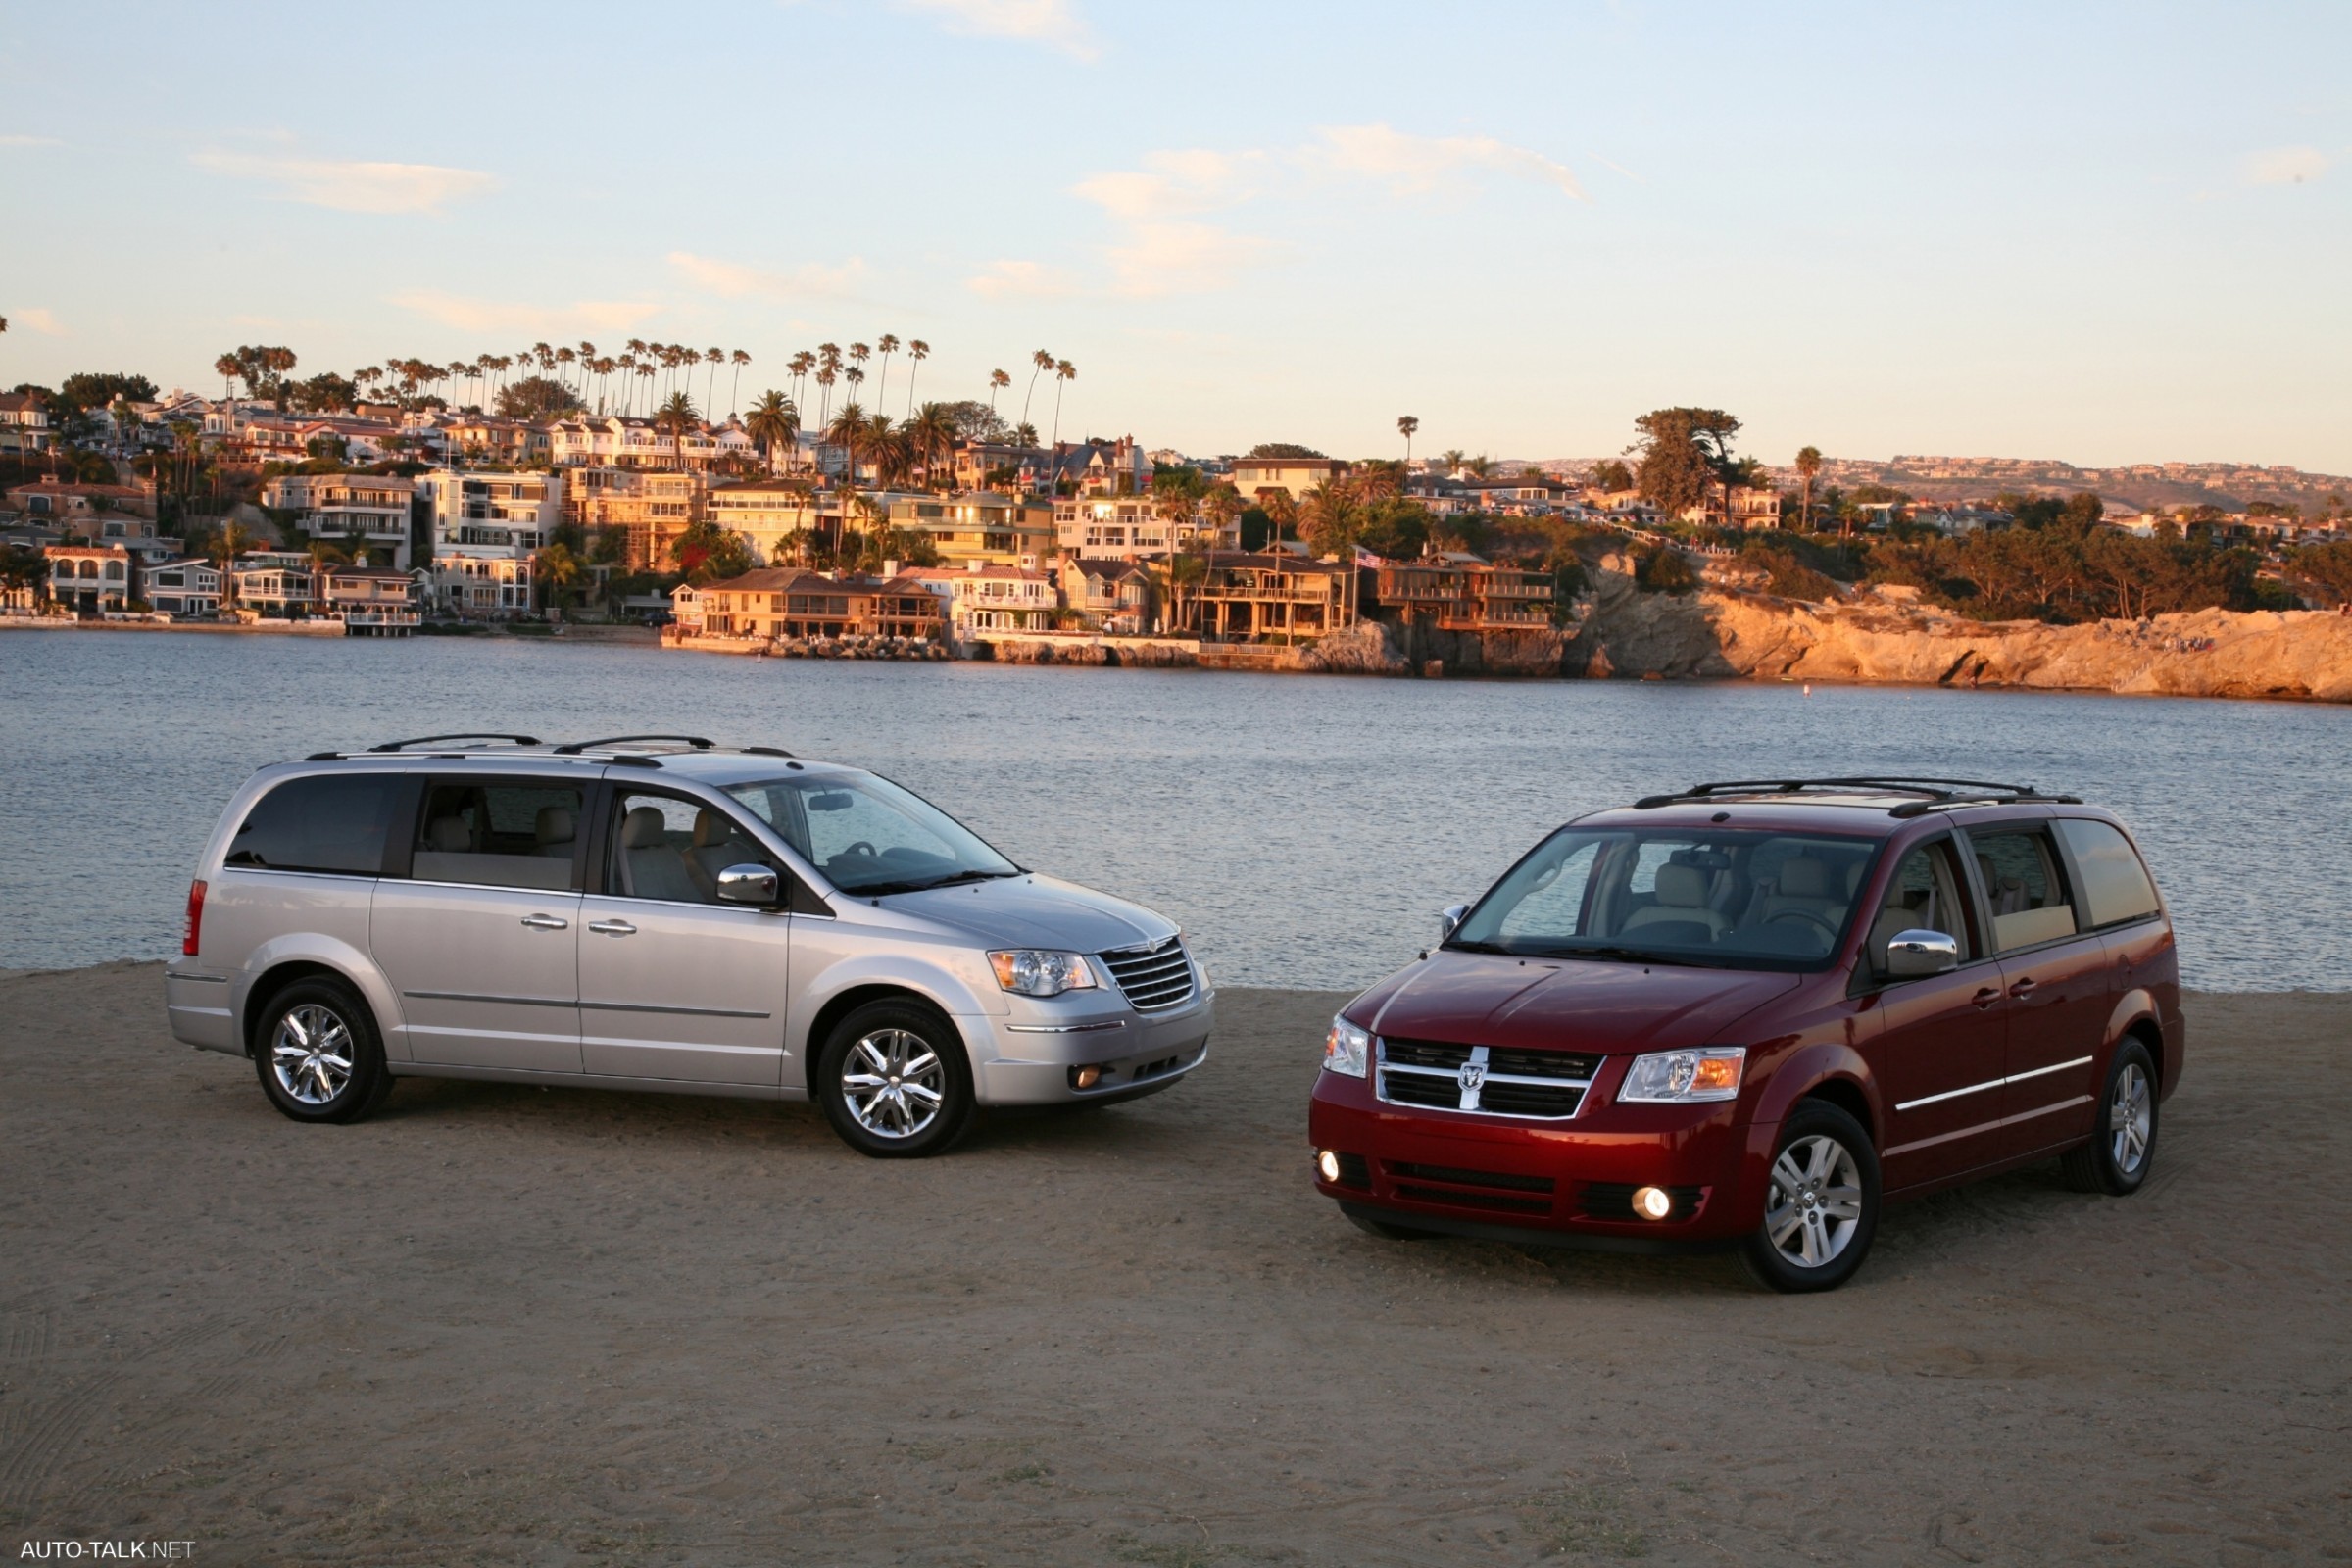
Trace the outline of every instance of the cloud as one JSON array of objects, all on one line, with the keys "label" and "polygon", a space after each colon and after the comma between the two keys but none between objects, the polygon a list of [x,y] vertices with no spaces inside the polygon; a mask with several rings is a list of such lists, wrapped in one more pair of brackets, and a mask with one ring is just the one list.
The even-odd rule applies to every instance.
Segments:
[{"label": "cloud", "polygon": [[1229,286],[1240,271],[1261,263],[1274,248],[1267,240],[1197,221],[1168,221],[1132,224],[1124,242],[1105,248],[1115,280],[1114,292],[1132,299],[1207,291]]},{"label": "cloud", "polygon": [[1009,38],[1039,43],[1083,62],[1094,62],[1102,53],[1087,23],[1070,0],[899,0],[901,9],[937,16],[947,31],[962,35]]},{"label": "cloud", "polygon": [[610,333],[623,331],[659,314],[662,307],[647,302],[582,301],[564,307],[485,301],[427,289],[409,289],[389,297],[389,303],[441,323],[468,331],[513,331],[549,335],[584,328]]},{"label": "cloud", "polygon": [[1205,149],[1156,151],[1144,156],[1143,169],[1096,174],[1071,187],[1074,194],[1096,203],[1115,217],[1131,220],[1158,220],[1173,215],[1201,213],[1244,201],[1256,192],[1257,174],[1268,160],[1260,151],[1227,154]]},{"label": "cloud", "polygon": [[18,133],[0,134],[0,147],[46,147],[62,145],[61,139],[51,136]]},{"label": "cloud", "polygon": [[1576,201],[1587,197],[1571,169],[1539,153],[1484,136],[1423,137],[1397,131],[1383,122],[1362,125],[1318,127],[1319,144],[1304,149],[1300,157],[1310,166],[1387,182],[1394,194],[1414,194],[1438,188],[1448,176],[1465,170],[1484,169],[1549,185]]},{"label": "cloud", "polygon": [[966,280],[966,287],[985,298],[1052,298],[1066,297],[1076,292],[1075,280],[1067,273],[1033,261],[1004,259],[993,263],[987,270]]},{"label": "cloud", "polygon": [[7,318],[12,329],[21,326],[45,335],[56,336],[68,335],[67,330],[49,310],[41,308],[23,308],[7,314]]},{"label": "cloud", "polygon": [[481,172],[419,164],[328,160],[243,154],[209,149],[192,155],[191,162],[218,174],[274,185],[280,199],[345,211],[368,213],[438,213],[448,203],[483,195],[497,186],[495,176]]},{"label": "cloud", "polygon": [[2304,145],[2274,148],[2255,153],[2246,161],[2244,173],[2247,182],[2262,185],[2305,183],[2319,179],[2330,167],[2330,159],[2317,148]]},{"label": "cloud", "polygon": [[856,286],[866,276],[866,264],[857,256],[834,268],[811,262],[789,272],[768,271],[681,251],[669,252],[667,261],[697,286],[730,299],[757,296],[785,300],[831,299],[859,303],[873,303],[860,299]]}]

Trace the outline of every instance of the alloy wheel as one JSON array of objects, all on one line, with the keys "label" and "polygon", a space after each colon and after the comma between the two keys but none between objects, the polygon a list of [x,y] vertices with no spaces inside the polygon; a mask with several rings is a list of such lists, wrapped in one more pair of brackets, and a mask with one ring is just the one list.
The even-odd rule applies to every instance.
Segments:
[{"label": "alloy wheel", "polygon": [[2153,1129],[2153,1102],[2148,1079],[2136,1062],[2127,1064],[2116,1078],[2108,1107],[2111,1158],[2118,1172],[2127,1177],[2135,1176],[2146,1159]]},{"label": "alloy wheel", "polygon": [[1817,1134],[1793,1140],[1773,1163],[1764,1226],[1774,1248],[1793,1266],[1809,1269],[1824,1267],[1841,1254],[1861,1225],[1863,1191],[1859,1168],[1852,1152],[1834,1137]]},{"label": "alloy wheel", "polygon": [[925,1131],[939,1117],[948,1086],[947,1068],[928,1042],[908,1030],[883,1027],[857,1040],[844,1055],[840,1081],[846,1105],[859,1126],[876,1137],[897,1140],[911,1138]]},{"label": "alloy wheel", "polygon": [[303,1003],[288,1009],[280,1018],[271,1043],[271,1067],[279,1087],[292,1099],[305,1105],[318,1106],[331,1102],[346,1087],[353,1073],[353,1038],[347,1023],[329,1008],[315,1003]]}]

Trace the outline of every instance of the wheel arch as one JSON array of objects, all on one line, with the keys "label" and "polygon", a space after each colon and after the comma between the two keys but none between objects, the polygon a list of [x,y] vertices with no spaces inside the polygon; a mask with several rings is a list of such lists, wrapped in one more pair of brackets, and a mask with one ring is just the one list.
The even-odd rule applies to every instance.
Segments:
[{"label": "wheel arch", "polygon": [[2109,1023],[2109,1057],[2126,1040],[2135,1040],[2146,1050],[2150,1057],[2160,1096],[2171,1089],[2166,1077],[2166,1051],[2164,1035],[2154,998],[2145,990],[2134,990],[2120,998]]},{"label": "wheel arch", "polygon": [[257,975],[247,992],[238,1015],[239,1034],[246,1057],[254,1057],[260,1046],[259,1027],[274,999],[288,988],[307,979],[321,978],[333,980],[350,987],[369,1009],[378,1039],[382,1039],[385,1033],[382,1013],[360,979],[332,964],[312,956],[280,959]]},{"label": "wheel arch", "polygon": [[803,1086],[815,1098],[814,1064],[839,1022],[859,1008],[878,1002],[911,1004],[937,1015],[962,1047],[976,1084],[979,1067],[969,1038],[940,1000],[901,982],[867,981],[853,984],[827,998],[812,1018],[804,1044]]}]

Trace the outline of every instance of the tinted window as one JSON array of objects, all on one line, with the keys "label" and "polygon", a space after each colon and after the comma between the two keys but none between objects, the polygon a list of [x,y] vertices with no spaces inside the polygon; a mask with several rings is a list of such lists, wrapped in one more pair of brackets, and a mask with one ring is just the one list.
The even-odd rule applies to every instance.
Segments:
[{"label": "tinted window", "polygon": [[2006,952],[2074,934],[2078,928],[2072,900],[2048,832],[2038,829],[1969,833],[1990,909],[1995,951]]},{"label": "tinted window", "polygon": [[272,789],[254,807],[230,842],[225,858],[227,866],[375,875],[380,871],[393,809],[402,781],[396,774],[316,776],[291,780]]},{"label": "tinted window", "polygon": [[1901,862],[1868,936],[1871,961],[1883,964],[1888,943],[1901,932],[1917,929],[1936,931],[1955,938],[1959,961],[1965,963],[1976,957],[1962,888],[1951,861],[1951,845],[1940,841],[1912,850]]},{"label": "tinted window", "polygon": [[579,786],[514,781],[444,782],[430,787],[413,857],[412,875],[419,880],[564,891],[573,887],[573,864],[584,801]]},{"label": "tinted window", "polygon": [[2119,923],[2154,915],[2160,907],[2157,894],[2135,851],[2122,833],[2109,824],[2085,819],[2066,819],[2056,824],[2080,870],[2088,920],[2093,927]]},{"label": "tinted window", "polygon": [[718,873],[735,865],[754,863],[776,869],[774,857],[725,812],[679,798],[648,793],[622,793],[617,796],[605,887],[608,894],[663,901],[715,904]]}]

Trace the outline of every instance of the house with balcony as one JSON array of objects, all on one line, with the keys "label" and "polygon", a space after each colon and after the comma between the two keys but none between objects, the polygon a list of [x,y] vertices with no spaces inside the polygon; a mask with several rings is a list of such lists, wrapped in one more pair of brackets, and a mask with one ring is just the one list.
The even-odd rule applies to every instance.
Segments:
[{"label": "house with balcony", "polygon": [[1097,629],[1112,635],[1141,635],[1152,627],[1155,585],[1146,568],[1132,561],[1063,555],[1054,573],[1062,608],[1083,615]]},{"label": "house with balcony", "polygon": [[[673,545],[688,526],[706,515],[710,489],[706,475],[602,466],[560,468],[564,518],[592,535],[606,529],[620,529],[623,540],[622,559],[628,570],[675,570]],[[754,553],[757,560],[770,559]]]},{"label": "house with balcony", "polygon": [[1779,491],[1769,486],[1753,487],[1741,485],[1731,486],[1728,501],[1723,486],[1711,486],[1702,502],[1683,511],[1680,519],[1690,524],[1757,530],[1781,527],[1782,519],[1782,497]]},{"label": "house with balcony", "polygon": [[216,564],[201,557],[179,556],[152,564],[141,572],[144,596],[153,609],[184,619],[216,616],[220,608],[221,572]]},{"label": "house with balcony", "polygon": [[547,545],[563,519],[564,480],[553,473],[441,470],[424,475],[415,482],[427,507],[433,544],[431,601],[462,615],[499,615],[527,612],[533,606],[532,557]]},{"label": "house with balcony", "polygon": [[918,584],[941,601],[941,614],[952,636],[958,641],[968,640],[977,633],[1050,629],[1060,605],[1054,582],[1046,572],[972,560],[957,567],[913,567],[901,572],[899,580]]},{"label": "house with balcony", "polygon": [[133,558],[121,544],[100,545],[52,545],[45,550],[49,570],[49,591],[52,601],[76,612],[91,612],[125,610],[138,595]]},{"label": "house with balcony", "polygon": [[363,635],[407,635],[420,623],[424,587],[416,573],[392,568],[329,565],[317,572],[317,608],[318,612],[343,618],[348,633]]},{"label": "house with balcony", "polygon": [[549,464],[553,458],[553,431],[547,426],[510,417],[469,414],[455,418],[445,429],[450,443],[467,462],[492,462],[523,466]]},{"label": "house with balcony", "polygon": [[1233,460],[1231,482],[1247,504],[1259,506],[1271,492],[1283,492],[1293,503],[1347,471],[1347,463],[1324,458],[1275,458],[1242,457]]},{"label": "house with balcony", "polygon": [[1403,562],[1382,562],[1376,569],[1374,594],[1380,608],[1407,619],[1421,619],[1445,631],[1539,630],[1550,626],[1556,587],[1549,573],[1497,565],[1466,553],[1443,553]]},{"label": "house with balcony", "polygon": [[1063,497],[1053,503],[1057,549],[1062,553],[1083,558],[1119,559],[1165,556],[1179,546],[1177,525],[1158,512],[1153,497],[1147,495]]},{"label": "house with balcony", "polygon": [[1218,553],[1209,557],[1205,576],[1187,594],[1188,618],[1195,620],[1203,641],[1292,643],[1350,627],[1357,618],[1357,569],[1347,563],[1315,561],[1287,552]]},{"label": "house with balcony", "polygon": [[839,491],[817,491],[808,479],[769,479],[712,484],[706,493],[708,518],[741,539],[755,562],[769,566],[782,566],[799,559],[803,549],[820,544],[829,551],[838,547],[844,528],[844,495]]},{"label": "house with balcony", "polygon": [[294,513],[293,524],[312,538],[328,541],[405,572],[412,564],[411,512],[416,493],[414,485],[404,478],[349,473],[319,474],[289,473],[267,480],[261,490],[262,507]]},{"label": "house with balcony", "polygon": [[975,564],[1006,566],[1035,572],[1054,557],[1056,541],[1055,510],[1046,505],[992,491],[965,491],[944,497],[927,493],[891,495],[885,499],[884,517],[887,527],[924,536],[937,552],[944,566],[956,569]]},{"label": "house with balcony", "polygon": [[692,606],[672,605],[681,629],[687,626],[689,609],[699,616],[704,635],[767,638],[891,637],[933,640],[945,629],[941,601],[920,582],[902,575],[887,580],[792,568],[767,567],[695,589]]},{"label": "house with balcony", "polygon": [[38,394],[26,392],[0,393],[0,453],[30,454],[46,451],[55,440],[46,407]]},{"label": "house with balcony", "polygon": [[306,554],[282,551],[258,551],[236,558],[227,573],[234,589],[235,609],[272,618],[299,618],[308,616],[317,601],[317,580],[311,560]]},{"label": "house with balcony", "polygon": [[558,421],[549,428],[549,455],[557,466],[585,466],[707,472],[723,454],[752,452],[751,442],[736,428],[733,443],[708,426],[690,426],[676,439],[668,427],[652,420],[615,415],[577,416]]}]

